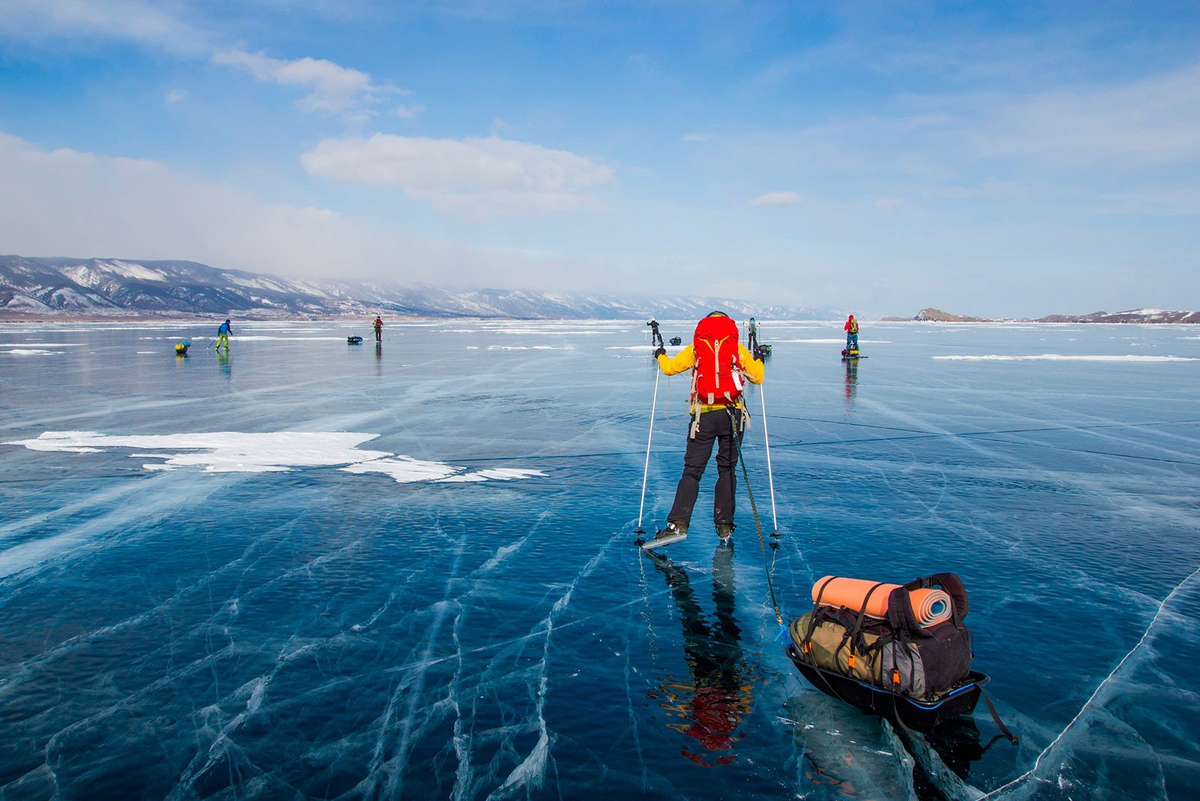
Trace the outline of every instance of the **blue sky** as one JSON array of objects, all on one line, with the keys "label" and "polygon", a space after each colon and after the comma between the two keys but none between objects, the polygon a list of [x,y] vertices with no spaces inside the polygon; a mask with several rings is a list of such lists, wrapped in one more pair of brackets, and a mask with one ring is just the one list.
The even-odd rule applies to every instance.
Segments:
[{"label": "blue sky", "polygon": [[907,315],[928,304],[965,314],[1022,316],[1139,307],[1200,309],[1200,6],[1194,3],[921,3],[590,2],[563,0],[385,2],[0,0],[0,252],[23,254],[185,259],[293,277],[374,277],[459,287],[496,286],[638,295],[679,292]]}]

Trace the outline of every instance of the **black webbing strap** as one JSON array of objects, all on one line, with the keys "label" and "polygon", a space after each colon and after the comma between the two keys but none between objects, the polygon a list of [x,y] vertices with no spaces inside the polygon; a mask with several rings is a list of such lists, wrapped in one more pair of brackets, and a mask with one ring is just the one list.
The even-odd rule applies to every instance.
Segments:
[{"label": "black webbing strap", "polygon": [[885,585],[882,581],[872,586],[865,596],[854,626],[853,633],[856,634],[860,632],[870,598],[875,591]]},{"label": "black webbing strap", "polygon": [[813,611],[810,615],[810,622],[808,628],[801,645],[802,650],[807,647],[811,640],[817,624],[817,610],[819,607],[825,590],[834,577],[829,577],[818,591],[814,604]]},{"label": "black webbing strap", "polygon": [[1019,736],[1012,733],[1002,721],[989,695],[982,684],[976,684],[982,695],[991,716],[994,722],[1004,737],[1010,741],[1013,745],[1017,745],[1019,741]]}]

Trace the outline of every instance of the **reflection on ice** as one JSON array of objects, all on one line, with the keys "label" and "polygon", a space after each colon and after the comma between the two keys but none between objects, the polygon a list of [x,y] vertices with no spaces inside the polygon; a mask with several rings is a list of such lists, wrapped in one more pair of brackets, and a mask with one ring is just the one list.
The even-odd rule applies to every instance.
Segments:
[{"label": "reflection on ice", "polygon": [[879,718],[865,714],[822,693],[814,690],[800,692],[787,701],[780,723],[789,726],[799,754],[792,767],[805,796],[817,791],[821,797],[860,799],[915,799],[912,758],[885,732],[886,723]]},{"label": "reflection on ice", "polygon": [[681,746],[681,754],[696,764],[706,766],[726,765],[734,762],[736,744],[743,736],[739,731],[742,720],[753,708],[753,690],[757,680],[754,668],[747,664],[740,645],[741,629],[735,615],[733,547],[722,546],[716,549],[713,559],[712,592],[714,617],[708,620],[692,587],[687,569],[672,562],[668,556],[656,551],[643,551],[644,555],[666,579],[682,627],[683,647],[690,674],[686,679],[668,675],[648,697],[657,701],[670,717],[678,719],[668,726],[692,739],[694,743],[687,741]]}]

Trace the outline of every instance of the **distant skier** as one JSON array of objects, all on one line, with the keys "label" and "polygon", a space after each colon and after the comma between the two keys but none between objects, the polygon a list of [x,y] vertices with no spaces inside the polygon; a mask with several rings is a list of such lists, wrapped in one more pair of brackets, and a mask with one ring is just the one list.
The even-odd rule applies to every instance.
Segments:
[{"label": "distant skier", "polygon": [[217,335],[217,340],[213,350],[219,350],[223,345],[226,353],[229,351],[229,337],[232,333],[230,320],[226,319],[219,327]]},{"label": "distant skier", "polygon": [[668,377],[692,369],[693,377],[689,412],[692,416],[684,460],[684,469],[666,525],[645,547],[650,549],[685,539],[700,483],[715,442],[718,446],[717,463],[718,472],[714,501],[714,524],[723,544],[728,542],[734,530],[737,446],[735,440],[744,426],[743,381],[762,384],[765,372],[761,354],[751,352],[740,344],[737,324],[722,312],[713,312],[698,323],[692,343],[671,359],[661,347],[654,352],[659,367]]},{"label": "distant skier", "polygon": [[858,351],[859,347],[858,342],[859,325],[853,314],[850,314],[844,326],[844,330],[847,332],[846,351]]},{"label": "distant skier", "polygon": [[383,324],[380,316],[378,314],[373,323],[376,342],[382,342],[382,332]]}]

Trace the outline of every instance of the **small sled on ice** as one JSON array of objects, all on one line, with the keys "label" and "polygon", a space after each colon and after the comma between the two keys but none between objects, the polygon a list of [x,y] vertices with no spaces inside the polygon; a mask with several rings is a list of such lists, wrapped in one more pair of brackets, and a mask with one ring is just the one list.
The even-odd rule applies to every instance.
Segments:
[{"label": "small sled on ice", "polygon": [[188,350],[191,344],[188,340],[178,343],[174,347],[175,356],[188,356]]},{"label": "small sled on ice", "polygon": [[854,349],[843,349],[841,352],[841,357],[843,362],[854,361],[867,357],[861,355],[860,350],[856,348]]},{"label": "small sled on ice", "polygon": [[812,586],[814,609],[790,623],[786,653],[801,674],[817,689],[867,713],[878,715],[914,731],[927,732],[958,717],[972,714],[982,694],[1001,733],[1015,743],[1018,739],[1005,727],[983,689],[990,677],[972,669],[972,636],[963,621],[968,611],[967,592],[956,575],[942,572],[901,585],[827,576]]},{"label": "small sled on ice", "polygon": [[670,338],[669,343],[673,346],[678,346],[682,344],[682,339],[678,336]]},{"label": "small sled on ice", "polygon": [[359,336],[347,336],[347,343],[350,345],[361,345],[363,342],[363,337]]},{"label": "small sled on ice", "polygon": [[927,732],[953,719],[973,713],[983,689],[990,679],[987,675],[973,670],[963,681],[937,698],[929,700],[918,700],[816,666],[802,657],[792,643],[786,647],[787,654],[800,673],[815,687],[825,693],[865,712],[886,718],[893,723],[898,722],[915,731]]}]

